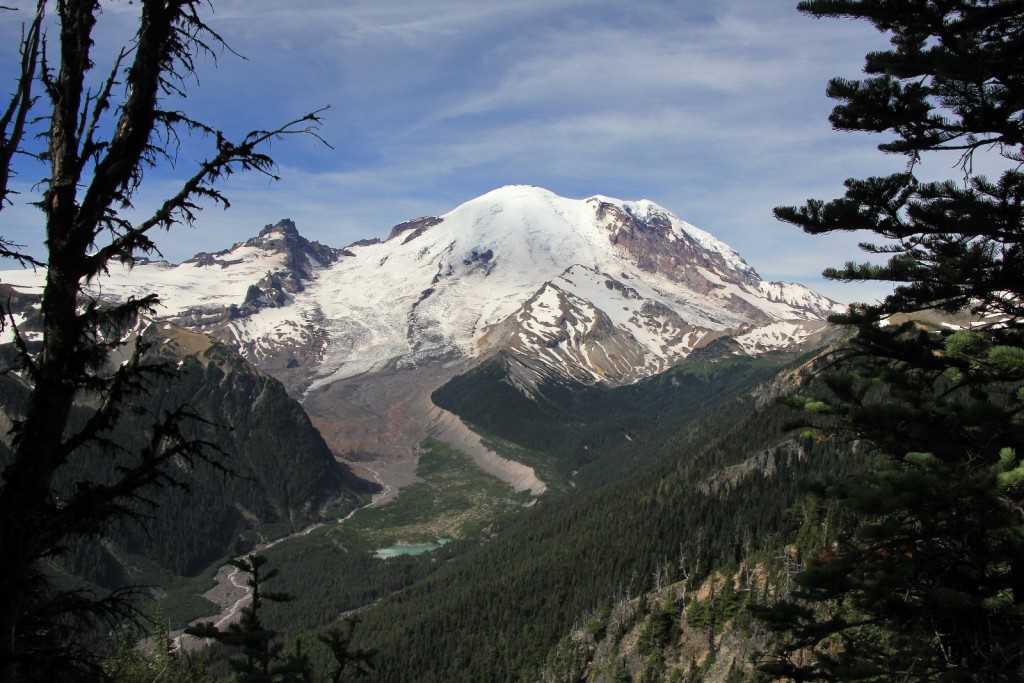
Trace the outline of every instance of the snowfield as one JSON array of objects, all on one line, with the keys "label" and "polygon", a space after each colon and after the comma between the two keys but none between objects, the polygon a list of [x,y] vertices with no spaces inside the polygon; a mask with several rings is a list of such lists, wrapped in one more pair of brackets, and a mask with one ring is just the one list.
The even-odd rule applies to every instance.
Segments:
[{"label": "snowfield", "polygon": [[[90,286],[91,295],[121,299],[156,292],[162,301],[156,315],[231,343],[258,364],[283,363],[284,355],[304,350],[313,359],[307,390],[389,366],[408,367],[489,353],[495,344],[516,340],[518,353],[531,353],[555,370],[568,363],[595,381],[612,380],[624,361],[639,366],[629,377],[659,372],[691,352],[711,333],[748,330],[736,337],[744,351],[752,354],[797,343],[814,331],[808,325],[839,309],[838,305],[800,285],[766,282],[730,247],[650,201],[623,201],[601,195],[576,201],[533,186],[507,186],[472,200],[435,219],[415,222],[386,241],[351,247],[332,264],[299,247],[305,242],[293,228],[269,227],[256,239],[176,265],[156,261],[117,269]],[[0,272],[0,281],[24,291],[41,291],[42,271]],[[288,288],[273,292],[273,277],[290,279]],[[515,322],[518,333],[489,334]]]}]

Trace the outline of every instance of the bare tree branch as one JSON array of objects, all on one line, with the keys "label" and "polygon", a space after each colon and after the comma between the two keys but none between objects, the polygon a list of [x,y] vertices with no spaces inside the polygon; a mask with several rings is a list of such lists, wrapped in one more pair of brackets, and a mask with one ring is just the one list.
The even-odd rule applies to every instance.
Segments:
[{"label": "bare tree branch", "polygon": [[[298,133],[320,140],[321,108],[273,129],[252,131],[236,143],[217,129],[162,104],[167,97],[184,96],[201,58],[229,48],[199,15],[205,0],[139,0],[138,26],[134,39],[120,50],[96,88],[88,88],[96,66],[91,59],[103,0],[59,0],[54,4],[60,43],[51,69],[44,23],[47,0],[37,0],[35,17],[24,30],[18,85],[0,119],[0,211],[8,204],[15,155],[28,155],[49,165],[40,187],[47,251],[45,263],[24,254],[19,246],[0,237],[0,256],[47,269],[40,307],[41,333],[29,343],[19,331],[9,306],[0,306],[0,313],[13,329],[20,373],[31,385],[23,410],[10,433],[12,452],[0,475],[0,683],[8,683],[42,671],[64,657],[68,665],[88,654],[68,635],[57,659],[43,661],[35,636],[40,619],[64,619],[70,609],[85,617],[131,611],[123,601],[99,602],[87,596],[50,591],[38,561],[62,555],[72,540],[104,534],[111,521],[143,519],[157,489],[185,487],[190,466],[203,463],[226,472],[214,443],[193,435],[211,426],[185,405],[142,415],[141,397],[176,370],[147,356],[147,343],[138,340],[127,361],[111,371],[110,358],[130,343],[132,327],[159,303],[155,294],[110,304],[86,296],[85,287],[115,262],[132,265],[140,254],[157,250],[150,232],[194,222],[204,200],[228,207],[229,201],[216,185],[237,171],[253,171],[277,179],[275,162],[260,148]],[[170,160],[180,133],[208,136],[214,148],[190,178],[149,217],[136,225],[122,213],[130,206],[147,169]],[[69,491],[57,482],[86,453],[109,466],[102,478],[78,478]],[[134,447],[116,438],[115,426],[144,419],[153,421]],[[39,136],[42,151],[30,149],[25,139],[34,122],[45,129]]]},{"label": "bare tree branch", "polygon": [[[42,40],[42,25],[45,14],[45,0],[39,0],[34,18],[26,27],[19,51],[21,58],[20,70],[15,91],[0,121],[0,212],[9,204],[10,181],[14,156],[22,150],[26,122],[36,100],[32,93]],[[13,258],[20,258],[17,254],[13,254],[3,249],[0,255]],[[11,247],[10,243],[0,240],[0,246]]]}]

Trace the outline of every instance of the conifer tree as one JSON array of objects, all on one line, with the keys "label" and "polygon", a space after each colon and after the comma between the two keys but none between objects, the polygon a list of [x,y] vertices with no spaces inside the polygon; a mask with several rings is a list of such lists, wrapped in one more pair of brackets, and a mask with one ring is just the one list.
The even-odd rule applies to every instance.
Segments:
[{"label": "conifer tree", "polygon": [[324,644],[330,653],[333,661],[327,672],[327,679],[332,683],[339,683],[349,671],[353,677],[362,677],[370,675],[376,666],[377,650],[370,648],[357,648],[352,646],[352,642],[354,631],[360,620],[355,616],[349,616],[344,619],[342,623],[332,625],[317,636],[318,641]]},{"label": "conifer tree", "polygon": [[[126,9],[137,21],[134,39],[105,64],[94,50],[108,3],[100,0],[39,0],[26,20],[11,100],[0,112],[0,222],[18,193],[10,181],[19,173],[30,174],[47,253],[34,255],[0,234],[0,256],[46,269],[41,305],[41,340],[32,343],[20,333],[15,319],[0,301],[0,324],[12,331],[18,351],[16,362],[0,372],[17,371],[30,385],[23,414],[13,416],[9,454],[0,465],[0,683],[22,680],[67,680],[99,673],[96,648],[86,647],[82,636],[100,620],[114,626],[133,608],[124,591],[99,596],[57,586],[46,569],[74,540],[105,535],[117,520],[144,518],[154,487],[185,487],[190,466],[205,460],[223,467],[207,444],[186,437],[181,427],[198,416],[183,405],[154,416],[142,448],[129,450],[111,436],[124,415],[139,419],[136,396],[153,390],[159,380],[173,374],[173,366],[150,362],[144,342],[132,343],[134,322],[159,303],[155,293],[112,304],[90,295],[90,287],[112,267],[156,252],[154,233],[194,222],[202,202],[228,204],[217,185],[235,171],[250,170],[273,177],[274,163],[262,150],[270,141],[298,132],[315,135],[320,113],[313,112],[275,129],[254,131],[236,140],[178,110],[203,58],[225,46],[203,16],[210,3],[199,0],[139,0]],[[147,170],[170,160],[187,169],[189,159],[176,157],[178,141],[192,134],[209,142],[208,156],[198,158],[178,190],[137,220],[129,214]],[[114,474],[59,489],[60,476],[86,457]],[[81,420],[72,419],[75,406],[90,406]],[[113,353],[126,360],[110,363]]]},{"label": "conifer tree", "polygon": [[296,637],[292,650],[286,652],[279,639],[280,633],[266,624],[261,614],[265,602],[287,602],[295,599],[291,594],[266,590],[265,583],[278,575],[279,569],[263,569],[268,562],[265,556],[254,554],[228,562],[238,571],[248,576],[246,583],[249,590],[250,602],[240,610],[240,619],[223,629],[209,622],[186,628],[185,633],[194,637],[211,639],[237,650],[238,654],[228,661],[239,683],[308,683],[317,679],[338,683],[349,673],[356,677],[366,676],[374,669],[375,650],[351,647],[353,632],[359,621],[357,617],[348,617],[341,623],[330,626],[317,636],[317,640],[327,647],[333,662],[323,675],[319,675],[303,645],[302,635]]},{"label": "conifer tree", "polygon": [[[874,280],[895,282],[894,292],[877,304],[857,304],[835,320],[856,330],[853,340],[824,379],[828,391],[796,400],[828,435],[842,435],[873,463],[864,475],[828,490],[858,519],[855,529],[819,554],[798,577],[794,597],[758,614],[788,637],[761,668],[797,680],[1024,680],[1024,389],[1024,172],[1024,3],[1019,0],[811,0],[798,5],[809,16],[866,20],[890,38],[892,49],[867,54],[864,80],[832,79],[826,93],[839,102],[829,119],[837,130],[888,134],[879,150],[906,158],[906,168],[889,176],[847,180],[844,197],[776,209],[776,216],[812,234],[865,229],[885,241],[861,245],[885,263],[849,263],[824,275],[842,281]],[[924,161],[951,157],[958,172],[950,181],[926,182],[916,177]],[[963,315],[961,329],[919,323],[914,315],[930,309]],[[975,170],[983,167],[999,174],[991,179]]]},{"label": "conifer tree", "polygon": [[247,575],[246,584],[249,590],[249,603],[240,610],[240,619],[222,630],[210,622],[187,628],[185,633],[194,637],[211,639],[238,650],[238,656],[232,658],[229,662],[239,683],[269,683],[273,681],[288,680],[300,681],[308,666],[308,661],[302,656],[301,643],[296,647],[295,657],[287,658],[284,653],[284,645],[278,641],[279,632],[265,625],[262,618],[262,610],[265,602],[286,602],[295,599],[290,594],[267,591],[264,584],[279,574],[277,568],[264,570],[267,560],[263,555],[254,554],[247,557],[234,559],[228,563],[237,571]]},{"label": "conifer tree", "polygon": [[109,679],[116,683],[151,683],[155,681],[162,683],[215,683],[215,679],[208,674],[203,663],[194,661],[184,653],[176,650],[170,636],[163,611],[158,608],[154,617],[154,627],[150,639],[151,649],[140,647],[136,638],[128,638],[120,646],[115,654],[104,662],[104,672]]}]

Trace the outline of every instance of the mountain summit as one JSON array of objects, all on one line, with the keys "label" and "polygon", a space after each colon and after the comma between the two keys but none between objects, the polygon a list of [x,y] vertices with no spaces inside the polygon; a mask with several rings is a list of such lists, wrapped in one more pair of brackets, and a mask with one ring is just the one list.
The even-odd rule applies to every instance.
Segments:
[{"label": "mountain summit", "polygon": [[[228,342],[263,370],[287,374],[293,392],[300,393],[346,378],[383,369],[401,369],[502,354],[515,381],[524,391],[547,377],[564,377],[586,382],[627,383],[665,370],[713,341],[727,336],[731,352],[755,354],[792,345],[812,334],[838,305],[800,285],[764,281],[735,250],[650,201],[625,201],[602,196],[568,200],[540,187],[516,185],[499,188],[437,217],[424,217],[395,226],[386,240],[365,240],[340,250],[304,239],[290,219],[265,227],[257,237],[217,253],[202,253],[178,266],[156,261],[113,273],[101,283],[103,296],[123,297],[156,289],[162,300],[161,317]],[[2,280],[15,285],[31,276],[8,272]]]},{"label": "mountain summit", "polygon": [[[566,199],[536,186],[507,186],[478,197],[439,217],[425,217],[397,226],[385,242],[350,247],[352,256],[323,271],[309,289],[325,324],[327,341],[319,381],[331,381],[388,365],[404,367],[507,351],[517,376],[527,386],[552,373],[589,382],[625,383],[666,369],[702,345],[724,334],[749,335],[752,329],[783,321],[819,321],[837,308],[835,303],[799,285],[765,282],[733,249],[649,201],[629,202],[598,196],[582,200]],[[792,323],[772,330],[782,345],[805,328]],[[744,346],[752,353],[772,337],[768,335]]]}]

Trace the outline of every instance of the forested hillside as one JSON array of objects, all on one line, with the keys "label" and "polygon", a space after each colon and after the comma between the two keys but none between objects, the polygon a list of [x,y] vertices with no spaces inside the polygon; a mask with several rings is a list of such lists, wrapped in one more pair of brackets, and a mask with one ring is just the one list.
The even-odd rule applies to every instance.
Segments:
[{"label": "forested hillside", "polygon": [[[183,426],[188,438],[206,442],[220,453],[218,462],[225,470],[201,462],[190,469],[187,492],[167,487],[155,490],[150,497],[154,507],[139,502],[137,510],[148,518],[143,525],[127,523],[112,530],[110,548],[85,544],[71,556],[71,567],[77,574],[111,589],[133,580],[126,554],[149,558],[172,575],[193,575],[216,561],[245,552],[262,539],[277,537],[326,518],[344,516],[377,487],[354,476],[345,466],[338,463],[299,405],[286,394],[282,384],[253,368],[230,349],[203,336],[166,326],[150,325],[143,336],[153,346],[152,359],[168,362],[175,372],[155,382],[137,404],[141,411],[126,411],[111,438],[130,450],[142,448],[143,421],[150,415],[160,415],[186,406],[198,416]],[[59,479],[58,490],[66,490],[83,482],[109,483],[117,468],[129,462],[93,457],[85,451]],[[5,415],[17,415],[23,404],[25,391],[15,376],[5,376],[2,407]],[[79,408],[76,425],[88,418],[89,406]]]},{"label": "forested hillside", "polygon": [[836,457],[831,443],[795,442],[787,427],[795,413],[761,394],[761,399],[748,395],[724,401],[692,422],[676,422],[675,429],[683,441],[673,445],[671,455],[621,481],[574,495],[551,496],[506,525],[495,537],[444,566],[424,580],[362,613],[359,643],[381,648],[378,681],[533,680],[558,640],[588,615],[605,613],[620,599],[649,591],[656,581],[673,582],[684,568],[695,583],[717,568],[734,566],[755,551],[781,546],[801,524],[792,511],[810,483],[842,475],[859,466],[855,459]]},{"label": "forested hillside", "polygon": [[[593,483],[548,494],[528,508],[515,507],[443,547],[423,555],[381,560],[371,557],[378,521],[364,510],[341,527],[327,527],[283,543],[265,552],[271,566],[281,571],[268,588],[297,596],[293,602],[267,605],[262,613],[286,645],[298,632],[317,633],[347,614],[359,615],[355,645],[379,651],[372,681],[535,680],[573,625],[606,618],[617,604],[686,577],[694,586],[716,570],[733,567],[753,553],[773,553],[806,521],[793,511],[809,483],[856,468],[854,461],[835,458],[833,443],[799,440],[789,428],[795,412],[774,400],[806,379],[807,359],[776,367],[748,360],[725,363],[699,363],[666,377],[623,389],[594,391],[577,405],[660,406],[651,422],[629,424],[641,411],[622,413],[594,410],[574,425],[573,436],[598,444],[597,437],[631,424],[622,449],[591,461]],[[428,511],[431,498],[447,497],[444,472],[462,467],[453,455],[436,457],[430,450],[422,458],[421,476],[440,485],[428,497],[413,496]],[[710,378],[733,377],[733,394],[723,391],[717,400],[699,401]],[[321,663],[326,655],[308,638],[308,646]],[[393,504],[397,515],[414,511]],[[553,414],[550,424],[559,425],[562,415]]]},{"label": "forested hillside", "polygon": [[[0,258],[19,264],[0,289],[0,681],[213,681],[294,683],[364,674],[375,681],[637,683],[806,681],[1017,682],[1024,680],[1024,71],[1024,3],[1020,0],[802,0],[797,10],[816,19],[854,19],[873,26],[890,47],[869,46],[861,72],[829,81],[834,129],[871,134],[896,168],[857,166],[838,198],[775,208],[775,217],[811,235],[854,233],[868,258],[825,270],[826,279],[891,284],[877,300],[843,309],[803,287],[763,281],[731,248],[647,201],[568,200],[531,185],[502,188],[440,217],[401,224],[387,241],[362,241],[343,253],[280,251],[281,236],[206,255],[158,283],[157,233],[194,222],[203,206],[229,203],[219,184],[241,169],[277,178],[269,143],[296,135],[321,139],[322,107],[278,124],[221,130],[182,110],[203,57],[234,52],[204,18],[212,2],[143,0],[114,13],[106,2],[36,2],[22,19],[0,133]],[[285,388],[209,337],[150,320],[168,306],[155,291],[178,295],[178,313],[204,333],[218,320],[227,339],[254,354],[284,353],[265,367],[301,371],[294,393],[333,403],[324,429],[349,408],[378,440],[350,452],[387,487],[382,497],[340,463]],[[519,63],[503,73],[473,31],[490,94],[440,93],[448,112],[413,107],[422,122],[457,121],[460,138],[490,109],[500,110],[502,144],[480,138],[442,164],[416,153],[430,173],[482,168],[466,149],[505,158],[511,110],[490,86],[537,82],[550,63]],[[465,454],[430,426],[455,423],[425,402],[425,390],[483,357],[492,359],[434,391],[434,400],[478,431],[484,444],[458,425]],[[531,467],[549,486],[518,490],[493,474],[496,453]],[[661,54],[637,59],[606,31],[597,36],[618,65],[640,64],[662,94]],[[593,110],[588,120],[634,122],[601,128],[602,139],[648,119]],[[751,3],[741,22],[733,8],[711,17],[746,32],[716,35],[753,37]],[[666,58],[738,72],[737,65],[670,51]],[[387,32],[360,15],[356,32],[379,39],[397,26],[390,11]],[[354,143],[344,156],[351,180],[365,156]],[[115,292],[120,269],[151,274]],[[831,344],[798,359],[776,355],[804,345]],[[813,133],[781,138],[822,152]],[[711,27],[685,8],[686,26]],[[578,51],[555,62],[581,67]],[[26,205],[38,223],[23,233]],[[635,32],[630,43],[664,44]]]},{"label": "forested hillside", "polygon": [[460,416],[478,432],[494,439],[496,447],[509,449],[509,455],[536,468],[552,486],[588,488],[616,481],[669,453],[689,435],[679,427],[692,417],[709,414],[778,370],[781,360],[728,355],[716,360],[704,360],[698,357],[665,373],[634,384],[616,387],[548,380],[526,395],[512,384],[502,359],[496,358],[452,380],[431,395],[436,404]]}]

